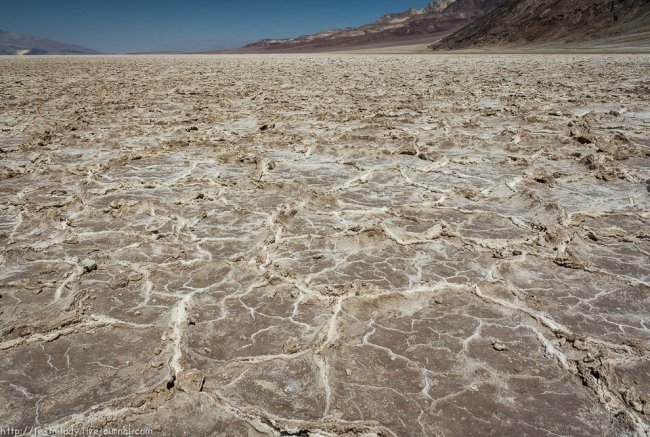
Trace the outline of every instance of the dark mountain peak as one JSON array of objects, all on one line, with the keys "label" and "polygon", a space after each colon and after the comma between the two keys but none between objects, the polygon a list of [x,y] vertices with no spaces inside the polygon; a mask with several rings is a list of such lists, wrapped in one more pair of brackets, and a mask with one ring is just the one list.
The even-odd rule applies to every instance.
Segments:
[{"label": "dark mountain peak", "polygon": [[507,0],[501,5],[471,24],[430,47],[437,49],[463,49],[477,47],[502,46],[514,46],[534,44],[560,44],[602,41],[606,39],[616,40],[633,45],[640,41],[650,41],[650,0],[574,0],[568,1],[546,0]]}]

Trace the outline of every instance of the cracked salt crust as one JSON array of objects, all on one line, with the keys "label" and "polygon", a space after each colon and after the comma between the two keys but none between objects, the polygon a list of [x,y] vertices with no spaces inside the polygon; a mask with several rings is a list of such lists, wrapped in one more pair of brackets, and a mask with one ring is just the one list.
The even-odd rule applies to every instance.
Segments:
[{"label": "cracked salt crust", "polygon": [[184,56],[0,58],[0,202],[0,423],[16,427],[132,425],[153,427],[157,435],[293,435],[471,435],[479,432],[503,435],[648,435],[650,394],[650,292],[649,193],[648,56],[352,56]]}]

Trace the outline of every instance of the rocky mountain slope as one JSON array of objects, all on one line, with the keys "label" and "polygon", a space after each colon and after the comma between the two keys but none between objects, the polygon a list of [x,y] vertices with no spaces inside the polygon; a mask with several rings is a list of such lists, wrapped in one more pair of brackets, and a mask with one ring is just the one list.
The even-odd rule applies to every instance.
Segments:
[{"label": "rocky mountain slope", "polygon": [[441,37],[461,28],[501,4],[504,0],[435,0],[422,9],[412,9],[399,13],[385,15],[373,23],[354,28],[329,30],[310,35],[289,39],[267,39],[243,47],[240,51],[249,52],[303,52],[361,47],[398,45],[416,42],[429,42],[437,37]]},{"label": "rocky mountain slope", "polygon": [[650,41],[650,0],[574,0],[570,1],[558,0],[506,0],[503,4],[469,25],[431,46],[435,49],[459,49],[489,46],[508,46],[541,43],[576,43],[598,40],[616,40],[635,44]]},{"label": "rocky mountain slope", "polygon": [[22,35],[11,32],[0,30],[0,55],[32,55],[55,54],[95,54],[99,52],[83,47],[59,42],[47,39]]}]

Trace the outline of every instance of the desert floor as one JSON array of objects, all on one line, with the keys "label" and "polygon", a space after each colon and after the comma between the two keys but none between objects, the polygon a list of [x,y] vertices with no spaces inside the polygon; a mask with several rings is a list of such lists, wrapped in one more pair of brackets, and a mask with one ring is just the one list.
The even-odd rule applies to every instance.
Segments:
[{"label": "desert floor", "polygon": [[650,55],[365,56],[299,55],[289,56],[0,57],[0,427],[29,431],[127,427],[153,430],[154,435],[481,435],[576,436],[649,434],[650,410]]}]

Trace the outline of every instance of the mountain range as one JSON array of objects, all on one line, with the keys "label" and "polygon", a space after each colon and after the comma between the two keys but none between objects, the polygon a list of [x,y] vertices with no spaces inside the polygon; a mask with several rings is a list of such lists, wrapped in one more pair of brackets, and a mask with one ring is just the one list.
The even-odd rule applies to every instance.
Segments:
[{"label": "mountain range", "polygon": [[354,28],[330,30],[288,39],[268,39],[244,46],[238,52],[272,53],[277,52],[308,52],[331,51],[423,44],[434,50],[524,48],[534,46],[587,48],[592,47],[629,48],[650,49],[650,0],[435,0],[422,9],[412,9],[399,13],[385,15],[373,23]]},{"label": "mountain range", "polygon": [[420,43],[428,43],[463,27],[500,5],[504,0],[434,0],[422,9],[412,8],[400,13],[387,14],[370,24],[354,28],[328,30],[314,34],[287,39],[267,39],[244,46],[238,51],[245,52],[306,52],[336,50],[351,48],[402,45]]},{"label": "mountain range", "polygon": [[42,55],[63,54],[67,55],[74,54],[99,54],[97,51],[83,47],[59,42],[47,39],[22,35],[11,32],[0,30],[0,55]]},{"label": "mountain range", "polygon": [[[402,12],[387,14],[372,23],[352,28],[328,30],[313,34],[284,39],[266,39],[226,52],[235,53],[290,53],[339,51],[365,49],[383,50],[402,46],[436,50],[481,49],[523,49],[535,47],[558,48],[601,48],[650,50],[650,0],[433,0],[423,8],[412,8]],[[32,36],[27,36],[0,30],[0,55],[95,54],[100,52],[83,47]]]}]

